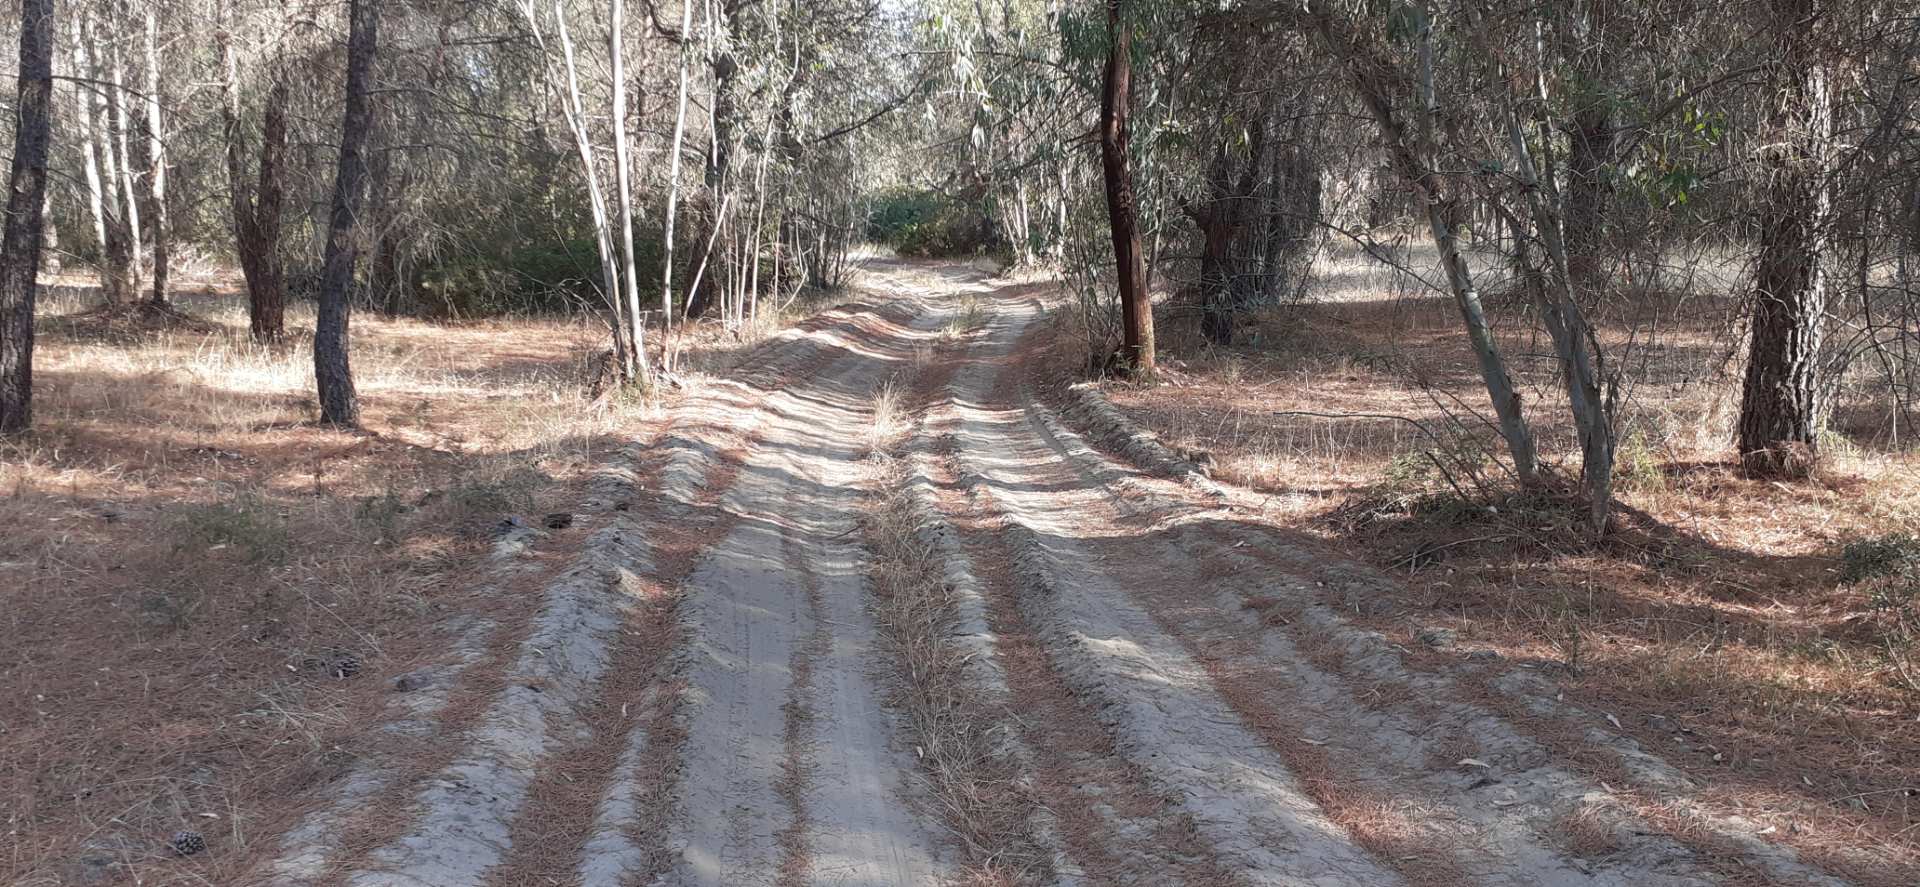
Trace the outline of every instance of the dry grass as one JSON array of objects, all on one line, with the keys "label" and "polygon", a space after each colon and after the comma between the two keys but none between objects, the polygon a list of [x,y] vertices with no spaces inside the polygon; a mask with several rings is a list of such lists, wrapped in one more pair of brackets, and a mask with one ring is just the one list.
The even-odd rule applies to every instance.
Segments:
[{"label": "dry grass", "polygon": [[1549,827],[1549,837],[1555,840],[1571,854],[1588,859],[1598,859],[1621,849],[1625,845],[1616,820],[1617,816],[1601,805],[1582,802],[1571,807],[1556,817]]},{"label": "dry grass", "polygon": [[[177,302],[199,324],[72,316],[91,306],[90,291],[59,285],[44,302],[36,378],[36,431],[0,451],[0,586],[10,589],[0,661],[0,815],[9,833],[0,882],[36,886],[108,873],[110,880],[156,884],[230,883],[307,786],[339,772],[342,751],[380,712],[383,678],[436,657],[447,612],[481,607],[479,556],[504,516],[532,520],[566,500],[597,458],[659,411],[653,403],[623,400],[589,411],[582,395],[586,369],[604,334],[590,321],[518,319],[439,324],[361,314],[353,320],[353,355],[366,431],[345,432],[312,425],[311,306],[291,310],[292,345],[266,349],[245,339],[244,305],[225,280],[207,279]],[[204,832],[209,851],[176,859],[163,843],[174,831]],[[701,346],[695,354],[709,368],[726,366],[728,348]],[[349,656],[361,667],[345,678],[334,664]]]},{"label": "dry grass", "polygon": [[865,432],[867,449],[871,453],[887,451],[904,433],[908,426],[904,400],[907,392],[894,378],[889,378],[874,388],[871,398],[871,420]]},{"label": "dry grass", "polygon": [[877,617],[884,637],[906,679],[894,699],[908,715],[917,754],[943,821],[961,838],[969,859],[962,880],[979,885],[1044,883],[1052,861],[1030,832],[1034,800],[1022,791],[1014,761],[1006,754],[1000,726],[1006,714],[987,707],[965,674],[967,652],[951,641],[954,604],[939,559],[917,533],[919,519],[903,465],[884,454],[873,461],[877,494],[865,521]]},{"label": "dry grass", "polygon": [[[1901,865],[1920,867],[1920,698],[1906,681],[1914,657],[1894,646],[1867,587],[1841,583],[1839,553],[1847,541],[1920,530],[1920,457],[1891,432],[1885,386],[1857,377],[1843,386],[1820,477],[1798,486],[1745,478],[1729,463],[1738,384],[1730,263],[1704,262],[1685,300],[1657,294],[1624,300],[1601,319],[1600,335],[1634,369],[1620,456],[1621,533],[1601,547],[1582,538],[1578,510],[1550,498],[1504,496],[1501,472],[1475,451],[1495,449],[1489,429],[1452,418],[1486,405],[1452,304],[1391,271],[1348,257],[1322,267],[1317,302],[1249,317],[1236,348],[1208,349],[1181,315],[1162,322],[1163,381],[1153,388],[1110,385],[1108,395],[1170,444],[1208,458],[1215,476],[1266,493],[1266,517],[1316,533],[1405,578],[1405,605],[1460,631],[1465,648],[1490,648],[1515,661],[1554,664],[1570,699],[1617,715],[1641,741],[1714,787],[1713,796],[1729,808],[1787,810],[1781,831],[1802,848],[1866,849]],[[1566,474],[1578,475],[1578,458],[1547,346],[1512,324],[1500,332],[1546,455]],[[1428,452],[1439,453],[1454,483],[1432,466]],[[1055,335],[1068,351],[1074,333],[1064,325]]]}]

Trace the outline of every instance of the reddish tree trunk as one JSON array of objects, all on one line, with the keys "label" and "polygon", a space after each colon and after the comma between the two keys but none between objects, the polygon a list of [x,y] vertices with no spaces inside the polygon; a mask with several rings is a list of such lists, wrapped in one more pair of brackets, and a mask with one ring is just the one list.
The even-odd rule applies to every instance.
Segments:
[{"label": "reddish tree trunk", "polygon": [[1119,360],[1127,373],[1149,376],[1155,369],[1155,348],[1152,306],[1145,288],[1145,263],[1138,229],[1137,204],[1130,170],[1128,125],[1131,66],[1131,29],[1122,20],[1121,0],[1107,0],[1110,47],[1102,91],[1101,140],[1104,180],[1116,261],[1116,273],[1123,314],[1123,345]]}]

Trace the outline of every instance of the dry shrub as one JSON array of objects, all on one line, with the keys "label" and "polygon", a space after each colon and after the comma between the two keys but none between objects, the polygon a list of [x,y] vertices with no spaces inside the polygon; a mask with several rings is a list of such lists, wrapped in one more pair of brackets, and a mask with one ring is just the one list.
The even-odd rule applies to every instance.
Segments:
[{"label": "dry shrub", "polygon": [[907,429],[907,420],[905,399],[907,390],[892,377],[875,387],[871,399],[871,420],[866,432],[866,444],[870,452],[886,451]]}]

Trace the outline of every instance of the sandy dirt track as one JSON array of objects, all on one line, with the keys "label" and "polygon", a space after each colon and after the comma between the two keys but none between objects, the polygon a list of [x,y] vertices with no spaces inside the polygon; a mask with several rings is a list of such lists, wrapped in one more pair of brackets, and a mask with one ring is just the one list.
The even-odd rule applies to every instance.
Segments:
[{"label": "sandy dirt track", "polygon": [[[862,301],[824,314],[767,346],[744,377],[689,396],[666,427],[610,462],[576,511],[587,542],[526,604],[526,619],[472,624],[430,679],[394,701],[394,754],[368,757],[313,793],[307,817],[275,839],[251,883],[263,885],[876,885],[907,884],[1556,885],[1839,884],[1742,823],[1687,814],[1686,785],[1610,786],[1556,761],[1531,724],[1499,713],[1546,704],[1517,689],[1514,706],[1491,706],[1462,675],[1411,670],[1383,639],[1343,620],[1327,576],[1349,570],[1217,494],[1109,456],[1106,434],[1040,402],[1021,358],[1044,314],[1032,288],[1000,284],[963,265],[896,263],[869,266]],[[932,543],[917,547],[952,595],[924,626],[931,646],[968,660],[959,692],[979,693],[997,743],[979,767],[1004,782],[1021,846],[996,846],[940,788],[932,743],[901,706],[928,678],[904,662],[876,613],[871,552],[875,502],[899,485],[904,463]],[[877,401],[907,396],[904,433],[876,444]],[[1633,800],[1650,792],[1672,801],[1652,811]],[[1540,708],[1542,719],[1582,719],[1584,713]],[[1658,760],[1626,746],[1618,752],[1652,768]],[[506,545],[499,570],[520,570]],[[875,445],[913,457],[874,457]]]}]

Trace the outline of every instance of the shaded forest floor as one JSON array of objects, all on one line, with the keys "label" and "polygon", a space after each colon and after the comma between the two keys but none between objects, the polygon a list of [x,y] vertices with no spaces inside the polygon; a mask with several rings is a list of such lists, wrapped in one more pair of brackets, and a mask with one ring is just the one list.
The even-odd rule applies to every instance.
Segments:
[{"label": "shaded forest floor", "polygon": [[[360,687],[439,656],[459,620],[514,606],[514,594],[482,594],[488,550],[507,528],[532,527],[553,540],[535,550],[526,588],[562,564],[569,541],[546,513],[578,498],[589,469],[671,403],[633,398],[586,410],[583,390],[605,331],[591,321],[532,318],[437,323],[355,314],[352,353],[366,430],[348,433],[313,424],[310,303],[291,307],[287,346],[264,348],[247,340],[244,300],[229,279],[187,280],[176,306],[194,321],[157,323],[123,313],[99,316],[91,284],[54,282],[41,307],[34,434],[0,451],[0,588],[7,589],[0,660],[0,820],[7,828],[0,883],[89,883],[169,858],[168,836],[192,830],[230,847],[249,847],[253,831],[278,832],[275,814],[306,786],[333,777],[348,758],[336,744],[374,724],[384,700]],[[681,339],[686,372],[723,372],[779,323],[736,336],[704,324]]]},{"label": "shaded forest floor", "polygon": [[[1841,582],[1848,542],[1920,531],[1920,459],[1908,428],[1893,436],[1886,390],[1863,378],[1843,390],[1824,469],[1810,484],[1788,484],[1744,478],[1730,460],[1731,425],[1738,408],[1738,333],[1727,297],[1651,298],[1602,319],[1601,334],[1640,382],[1627,405],[1620,462],[1620,533],[1603,546],[1586,542],[1571,504],[1515,495],[1485,457],[1493,436],[1469,411],[1487,412],[1452,302],[1417,290],[1384,268],[1349,257],[1306,305],[1266,310],[1244,323],[1235,348],[1208,347],[1189,308],[1162,306],[1163,380],[1152,388],[1107,382],[1104,392],[1138,422],[1209,467],[1215,478],[1258,491],[1269,519],[1311,532],[1397,578],[1405,593],[1370,621],[1420,658],[1495,656],[1553,675],[1569,699],[1617,718],[1625,730],[1708,786],[1711,802],[1773,826],[1803,847],[1877,845],[1899,859],[1920,856],[1920,653],[1904,615],[1865,586]],[[1547,456],[1577,478],[1578,458],[1546,343],[1508,329],[1501,335]],[[1072,324],[1062,316],[1059,352],[1071,354]]]}]

